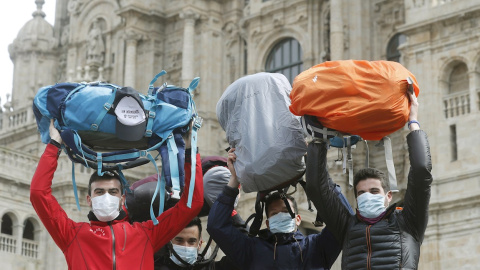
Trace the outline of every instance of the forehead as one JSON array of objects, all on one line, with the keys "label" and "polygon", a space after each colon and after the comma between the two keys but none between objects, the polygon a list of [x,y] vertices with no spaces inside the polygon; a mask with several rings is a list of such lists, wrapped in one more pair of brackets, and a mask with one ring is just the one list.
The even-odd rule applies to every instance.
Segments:
[{"label": "forehead", "polygon": [[[277,199],[279,200],[272,201],[268,207],[268,214],[273,213],[284,212],[288,211],[288,210],[283,200],[281,199]],[[289,199],[288,201],[293,212],[293,204]]]},{"label": "forehead", "polygon": [[382,184],[380,179],[372,178],[368,178],[364,180],[358,182],[356,187],[357,191],[367,191],[373,189],[371,188],[376,188],[382,191],[384,191],[383,189]]},{"label": "forehead", "polygon": [[91,184],[91,190],[100,189],[107,189],[116,188],[121,189],[121,185],[119,180],[112,178],[114,179],[104,180],[100,180],[96,181]]},{"label": "forehead", "polygon": [[200,236],[200,234],[198,226],[195,225],[187,228],[184,228],[175,238],[190,239],[194,238],[198,240]]}]

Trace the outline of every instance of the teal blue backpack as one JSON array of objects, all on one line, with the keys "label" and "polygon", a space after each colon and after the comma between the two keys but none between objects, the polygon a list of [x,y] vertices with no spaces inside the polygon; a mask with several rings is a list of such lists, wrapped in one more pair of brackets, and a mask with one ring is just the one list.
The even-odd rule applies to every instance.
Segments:
[{"label": "teal blue backpack", "polygon": [[[202,123],[202,119],[198,117],[192,96],[200,78],[194,78],[188,88],[164,84],[160,87],[153,87],[156,80],[167,72],[163,71],[154,77],[150,83],[147,95],[142,95],[132,88],[102,82],[84,83],[61,83],[40,88],[34,99],[33,108],[42,142],[47,144],[50,140],[49,130],[50,119],[54,119],[56,128],[60,130],[65,145],[64,149],[72,161],[72,178],[77,205],[80,210],[75,181],[73,164],[78,163],[97,170],[98,175],[102,175],[107,171],[117,170],[128,191],[128,184],[121,170],[139,166],[152,162],[155,166],[158,176],[155,194],[159,193],[161,198],[159,213],[163,212],[165,191],[170,191],[174,197],[179,197],[184,185],[185,143],[182,136],[191,128],[192,173],[187,206],[191,206],[195,179],[197,132]],[[160,155],[162,162],[162,173],[159,173],[156,163]],[[151,217],[155,224],[158,223],[152,209],[150,209]]]}]

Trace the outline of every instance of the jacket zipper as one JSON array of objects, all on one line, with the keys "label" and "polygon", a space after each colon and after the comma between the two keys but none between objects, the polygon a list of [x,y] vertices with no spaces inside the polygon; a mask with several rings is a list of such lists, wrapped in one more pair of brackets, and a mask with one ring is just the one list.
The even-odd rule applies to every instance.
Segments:
[{"label": "jacket zipper", "polygon": [[366,228],[366,233],[367,251],[367,269],[370,270],[371,268],[371,260],[372,252],[370,232],[371,225],[368,225]]},{"label": "jacket zipper", "polygon": [[110,222],[109,225],[111,230],[112,236],[112,245],[113,243],[112,250],[112,256],[113,266],[113,270],[116,270],[116,262],[115,245],[115,237],[113,228]]},{"label": "jacket zipper", "polygon": [[274,234],[275,238],[274,253],[274,254],[273,258],[275,262],[276,259],[276,249],[277,243],[278,239],[277,241],[277,236],[275,235]]}]

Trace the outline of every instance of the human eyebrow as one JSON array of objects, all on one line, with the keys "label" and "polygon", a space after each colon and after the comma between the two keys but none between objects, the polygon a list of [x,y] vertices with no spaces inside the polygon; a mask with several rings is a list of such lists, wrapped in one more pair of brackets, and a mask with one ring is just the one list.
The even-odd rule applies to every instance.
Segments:
[{"label": "human eyebrow", "polygon": [[105,189],[101,188],[95,188],[94,192],[96,193],[101,192],[105,192]]}]

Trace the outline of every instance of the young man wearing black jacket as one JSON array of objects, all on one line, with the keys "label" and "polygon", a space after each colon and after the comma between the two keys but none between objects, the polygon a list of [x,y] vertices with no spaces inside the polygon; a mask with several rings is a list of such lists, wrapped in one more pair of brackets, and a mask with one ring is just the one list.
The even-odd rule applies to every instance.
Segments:
[{"label": "young man wearing black jacket", "polygon": [[408,177],[408,183],[403,205],[403,209],[390,204],[392,197],[385,174],[375,169],[367,168],[356,173],[354,180],[354,189],[358,207],[356,215],[349,213],[329,187],[331,180],[327,171],[326,160],[328,146],[322,139],[308,145],[307,176],[307,193],[327,225],[343,247],[342,262],[342,269],[417,269],[420,255],[420,249],[424,236],[428,220],[428,209],[432,182],[430,149],[426,133],[421,130],[417,120],[418,104],[415,95],[410,95],[411,106],[408,125],[411,132],[407,136],[407,141],[411,168]]}]

